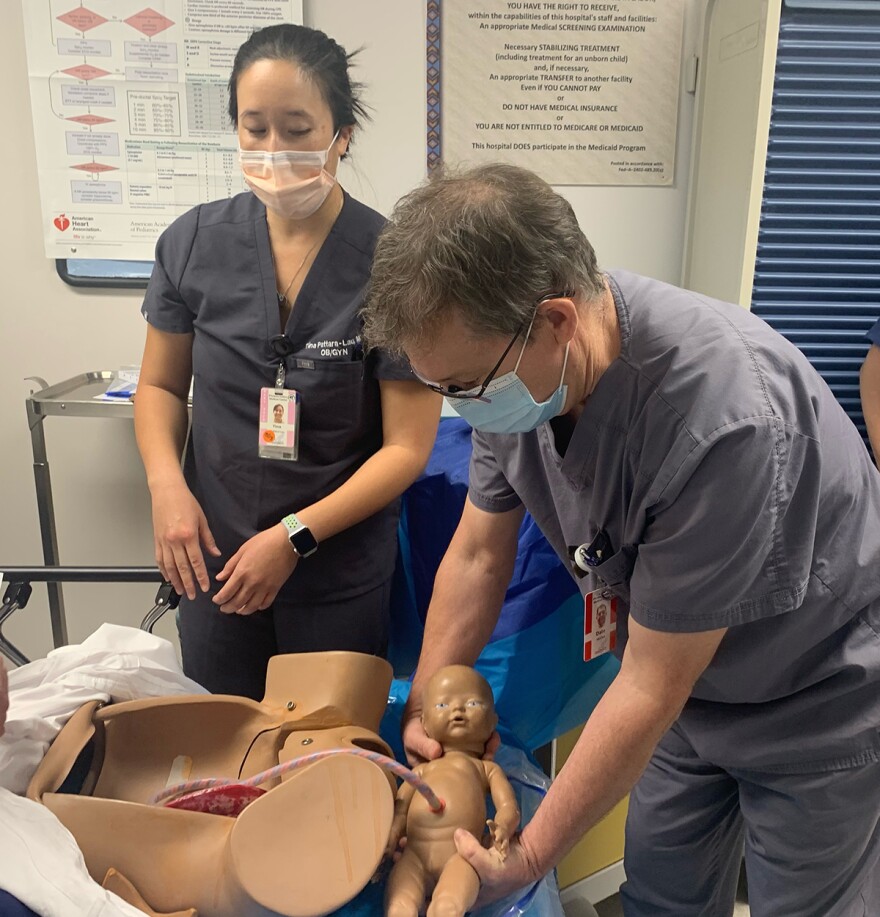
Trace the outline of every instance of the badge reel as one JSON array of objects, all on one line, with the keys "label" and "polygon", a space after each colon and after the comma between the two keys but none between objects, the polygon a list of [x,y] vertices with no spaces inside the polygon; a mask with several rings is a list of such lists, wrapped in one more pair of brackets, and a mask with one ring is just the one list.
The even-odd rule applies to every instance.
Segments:
[{"label": "badge reel", "polygon": [[277,338],[271,341],[274,353],[281,358],[278,366],[274,387],[262,387],[260,393],[258,436],[258,453],[260,458],[295,462],[298,458],[298,445],[301,399],[298,391],[285,387],[285,377],[286,373],[284,359],[289,348],[289,342],[283,336],[280,342]]},{"label": "badge reel", "polygon": [[[606,585],[585,595],[584,601],[584,661],[593,660],[616,648],[617,598]],[[572,553],[572,559],[577,568],[585,574],[591,572],[604,561],[611,552],[610,542],[605,532],[600,532],[592,543],[575,548]]]}]

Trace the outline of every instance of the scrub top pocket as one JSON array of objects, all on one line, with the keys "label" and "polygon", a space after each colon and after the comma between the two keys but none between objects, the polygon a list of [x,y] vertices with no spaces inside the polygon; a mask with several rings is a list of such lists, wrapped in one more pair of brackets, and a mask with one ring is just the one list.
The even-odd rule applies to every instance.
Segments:
[{"label": "scrub top pocket", "polygon": [[376,423],[380,408],[378,383],[374,379],[364,378],[367,371],[364,360],[322,360],[307,358],[291,358],[285,384],[299,391],[301,398],[301,418],[300,447],[301,459],[326,464],[332,464],[353,453],[361,453],[367,443],[373,446],[372,452],[381,442],[381,423]]},{"label": "scrub top pocket", "polygon": [[628,545],[622,548],[606,561],[592,569],[600,585],[605,585],[621,599],[628,603],[630,596],[630,588],[629,584],[638,554],[637,546]]}]

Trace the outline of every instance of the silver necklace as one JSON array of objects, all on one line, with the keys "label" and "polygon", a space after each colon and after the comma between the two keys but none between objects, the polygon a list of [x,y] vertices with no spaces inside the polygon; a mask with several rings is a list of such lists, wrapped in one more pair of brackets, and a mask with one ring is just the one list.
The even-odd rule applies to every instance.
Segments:
[{"label": "silver necklace", "polygon": [[283,292],[276,291],[279,306],[290,305],[287,295],[306,263],[306,262],[321,240],[320,236],[312,245],[303,258],[298,268],[285,288]]},{"label": "silver necklace", "polygon": [[326,231],[319,234],[315,241],[307,252],[294,274],[282,293],[276,289],[279,307],[286,305],[291,306],[287,296],[295,281],[303,269],[310,256],[322,241],[326,239],[329,232],[341,212],[344,201],[343,198],[330,221]]}]

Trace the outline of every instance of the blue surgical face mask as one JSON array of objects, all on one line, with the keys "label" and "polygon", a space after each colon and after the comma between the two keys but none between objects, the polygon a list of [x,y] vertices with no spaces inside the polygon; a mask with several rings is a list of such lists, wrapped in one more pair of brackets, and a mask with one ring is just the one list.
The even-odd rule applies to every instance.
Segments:
[{"label": "blue surgical face mask", "polygon": [[536,402],[526,386],[516,373],[524,353],[531,328],[530,324],[521,353],[513,370],[493,380],[479,399],[447,399],[447,403],[474,428],[485,432],[510,434],[529,432],[562,412],[567,397],[567,386],[563,384],[570,343],[566,344],[565,353],[559,384],[553,394],[543,402]]}]

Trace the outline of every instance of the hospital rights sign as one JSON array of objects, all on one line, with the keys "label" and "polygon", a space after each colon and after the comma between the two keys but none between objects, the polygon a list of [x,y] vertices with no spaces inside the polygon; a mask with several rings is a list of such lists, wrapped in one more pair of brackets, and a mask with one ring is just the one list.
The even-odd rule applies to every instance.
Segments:
[{"label": "hospital rights sign", "polygon": [[673,179],[683,19],[682,0],[616,0],[612,2],[510,2],[506,0],[443,0],[441,36],[441,140],[443,161],[477,163],[501,160],[531,169],[553,184],[670,184]]}]

